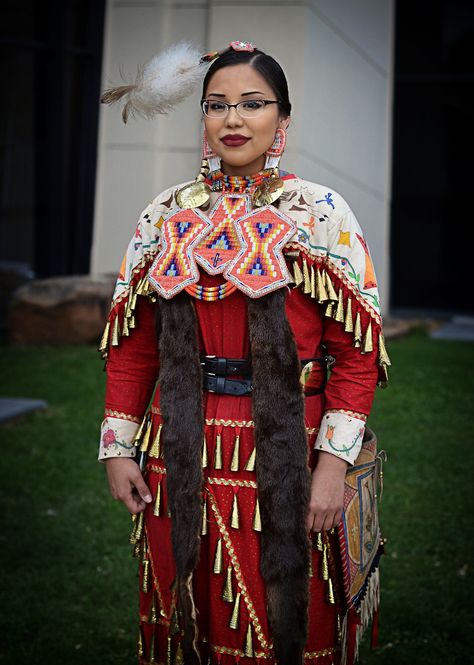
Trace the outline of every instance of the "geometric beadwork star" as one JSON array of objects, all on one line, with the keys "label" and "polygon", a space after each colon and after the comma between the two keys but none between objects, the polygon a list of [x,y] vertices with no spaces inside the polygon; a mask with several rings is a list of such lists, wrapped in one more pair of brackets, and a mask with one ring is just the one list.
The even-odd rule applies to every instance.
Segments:
[{"label": "geometric beadwork star", "polygon": [[224,272],[241,247],[235,227],[235,222],[251,211],[251,201],[249,195],[235,194],[220,196],[209,214],[210,218],[215,228],[200,243],[194,252],[195,259],[209,274],[216,275]]},{"label": "geometric beadwork star", "polygon": [[236,221],[236,227],[241,245],[240,250],[224,274],[225,278],[235,284],[237,288],[253,298],[257,298],[288,284],[291,280],[282,251],[284,245],[292,238],[296,231],[296,225],[292,219],[269,204],[268,206],[257,209]]},{"label": "geometric beadwork star", "polygon": [[193,256],[193,249],[213,228],[212,222],[201,212],[195,209],[185,209],[170,213],[162,225],[161,250],[152,264],[148,277],[151,286],[165,299],[169,299],[173,297],[187,286],[196,283],[199,279],[199,271]]}]

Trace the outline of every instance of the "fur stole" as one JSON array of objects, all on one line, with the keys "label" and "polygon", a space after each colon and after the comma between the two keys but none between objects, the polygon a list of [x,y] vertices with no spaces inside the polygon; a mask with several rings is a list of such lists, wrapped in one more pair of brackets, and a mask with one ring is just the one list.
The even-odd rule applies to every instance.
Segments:
[{"label": "fur stole", "polygon": [[[249,300],[249,332],[253,371],[253,414],[255,425],[256,469],[262,524],[261,572],[266,585],[268,616],[277,661],[283,665],[302,665],[304,648],[306,642],[309,576],[309,541],[305,525],[310,489],[310,479],[303,399],[299,382],[299,364],[294,338],[285,314],[285,290],[281,289],[259,299]],[[202,478],[201,455],[204,427],[202,408],[202,380],[194,309],[188,294],[182,293],[170,301],[160,300],[161,325],[160,344],[161,367],[160,376],[164,447],[169,498],[172,518],[172,542],[177,571],[177,581],[185,634],[183,647],[185,665],[199,663],[196,620],[191,588],[192,572],[198,562],[202,514],[201,499]]]}]

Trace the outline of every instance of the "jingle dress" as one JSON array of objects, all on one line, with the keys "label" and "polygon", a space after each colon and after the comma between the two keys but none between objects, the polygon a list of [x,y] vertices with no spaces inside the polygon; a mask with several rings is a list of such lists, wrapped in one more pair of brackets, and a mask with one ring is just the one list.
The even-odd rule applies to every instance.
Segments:
[{"label": "jingle dress", "polygon": [[[384,382],[388,357],[384,348],[377,287],[369,251],[355,217],[344,200],[336,192],[289,174],[284,176],[285,190],[278,204],[279,211],[292,219],[296,227],[283,248],[282,270],[290,282],[286,300],[286,312],[301,359],[321,357],[323,349],[336,359],[324,393],[305,398],[305,415],[310,467],[314,469],[319,449],[346,459],[351,469],[369,469],[375,458],[374,442],[363,435],[376,384]],[[143,211],[120,269],[109,318],[100,348],[107,361],[107,390],[99,458],[134,456],[140,448],[148,451],[145,476],[154,500],[135,521],[131,539],[140,563],[140,626],[138,646],[140,664],[182,662],[180,621],[176,607],[175,566],[172,553],[160,407],[159,356],[155,323],[158,293],[148,278],[164,255],[161,240],[167,217],[177,211],[175,196],[180,186],[165,190]],[[199,564],[192,577],[199,635],[199,647],[203,663],[274,662],[266,608],[265,587],[259,568],[261,527],[255,469],[254,427],[251,397],[203,392],[205,435],[202,451],[203,483],[203,515]],[[346,485],[345,507],[347,511],[338,531],[315,536],[311,552],[309,621],[304,663],[352,663],[358,629],[377,608],[377,566],[380,536],[374,514],[374,488],[368,486],[371,528],[362,545],[350,538],[353,530],[362,531],[359,523],[349,529],[350,503],[360,483]],[[226,295],[225,288],[214,301],[194,298],[200,355],[237,359],[250,357],[246,293],[238,288]],[[210,216],[219,232],[215,245],[223,254],[241,241],[232,230],[243,211],[231,212],[239,207],[239,199],[218,200],[223,192],[212,192]],[[222,275],[212,275],[201,268],[198,277],[202,288],[223,285]],[[253,260],[253,274],[266,273],[261,262]]]}]

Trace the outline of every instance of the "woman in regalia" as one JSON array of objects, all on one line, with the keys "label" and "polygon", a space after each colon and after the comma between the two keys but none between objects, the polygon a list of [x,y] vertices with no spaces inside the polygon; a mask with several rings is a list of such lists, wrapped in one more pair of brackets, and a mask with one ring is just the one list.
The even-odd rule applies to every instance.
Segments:
[{"label": "woman in regalia", "polygon": [[369,252],[356,218],[343,198],[330,188],[306,181],[279,168],[292,111],[285,76],[278,63],[248,42],[232,42],[224,52],[203,55],[187,44],[178,44],[150,61],[135,84],[107,90],[103,102],[122,100],[124,121],[131,112],[149,117],[170,110],[204,78],[201,105],[204,129],[201,171],[194,182],[176,185],[159,194],[142,212],[122,265],[100,350],[107,359],[107,391],[99,458],[105,462],[112,497],[122,501],[134,518],[131,540],[140,569],[138,654],[140,663],[277,663],[284,665],[353,663],[359,636],[378,605],[378,560],[381,550],[375,503],[376,439],[365,426],[377,382],[383,382],[388,359],[383,343],[378,292]]}]

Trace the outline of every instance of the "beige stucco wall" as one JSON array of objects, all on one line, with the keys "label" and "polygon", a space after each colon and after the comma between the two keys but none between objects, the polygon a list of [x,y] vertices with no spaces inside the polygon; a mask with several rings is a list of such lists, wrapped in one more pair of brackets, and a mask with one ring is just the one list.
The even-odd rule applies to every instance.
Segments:
[{"label": "beige stucco wall", "polygon": [[[287,73],[294,110],[283,167],[342,194],[354,210],[369,240],[381,287],[384,309],[388,307],[390,164],[392,82],[393,0],[313,0],[289,2],[285,0],[144,1],[136,0],[108,0],[105,34],[103,85],[120,82],[120,67],[132,76],[135,68],[163,48],[180,39],[192,40],[210,50],[222,49],[231,39],[249,39],[278,59]],[[92,262],[92,272],[116,271],[141,209],[160,191],[169,185],[195,177],[199,167],[200,121],[198,107],[200,90],[170,116],[162,116],[151,122],[130,120],[126,126],[122,124],[118,109],[101,108],[99,154]]]}]

